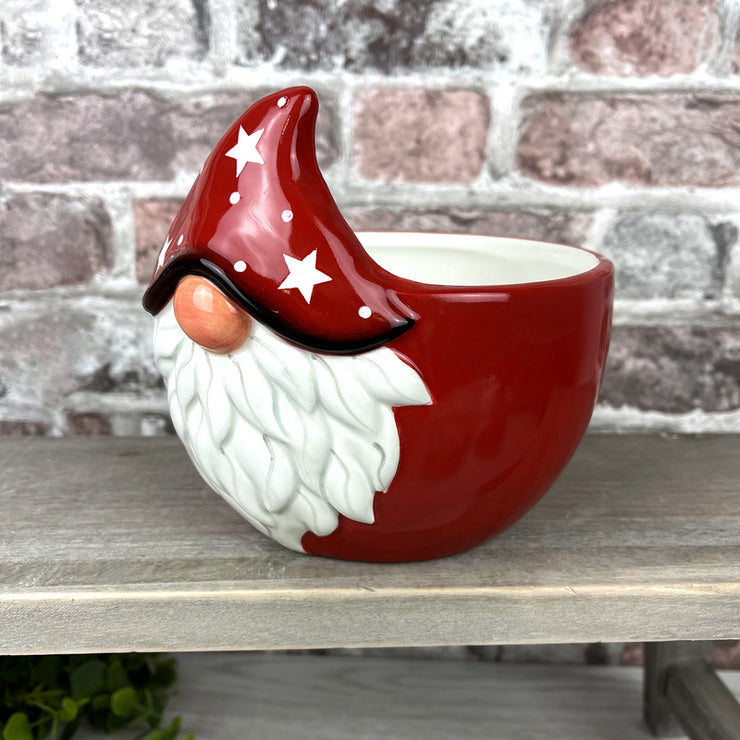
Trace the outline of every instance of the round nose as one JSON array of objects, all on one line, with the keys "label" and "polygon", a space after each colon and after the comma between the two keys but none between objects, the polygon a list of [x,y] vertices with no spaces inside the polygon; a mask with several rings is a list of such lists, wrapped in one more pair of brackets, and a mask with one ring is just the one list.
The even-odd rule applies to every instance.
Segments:
[{"label": "round nose", "polygon": [[251,328],[251,317],[226,296],[208,280],[199,276],[187,276],[181,280],[174,294],[173,305],[175,316],[180,326],[189,338],[211,352],[219,354],[227,354],[241,347],[248,336]]}]

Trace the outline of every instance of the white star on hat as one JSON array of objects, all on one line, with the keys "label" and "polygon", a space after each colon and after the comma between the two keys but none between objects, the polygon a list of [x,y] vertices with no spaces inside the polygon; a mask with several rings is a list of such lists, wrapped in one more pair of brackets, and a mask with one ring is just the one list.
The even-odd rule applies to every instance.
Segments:
[{"label": "white star on hat", "polygon": [[159,254],[158,259],[158,268],[163,266],[166,254],[172,242],[172,238],[168,236]]},{"label": "white star on hat", "polygon": [[237,144],[230,149],[225,156],[236,159],[236,175],[238,178],[248,161],[262,165],[264,161],[257,149],[257,144],[265,129],[259,129],[248,136],[242,126],[239,127]]},{"label": "white star on hat", "polygon": [[316,269],[316,265],[317,249],[307,255],[304,259],[300,260],[284,254],[284,258],[289,271],[288,275],[277,289],[284,290],[296,287],[309,305],[310,303],[314,286],[332,280],[332,278],[324,273]]}]

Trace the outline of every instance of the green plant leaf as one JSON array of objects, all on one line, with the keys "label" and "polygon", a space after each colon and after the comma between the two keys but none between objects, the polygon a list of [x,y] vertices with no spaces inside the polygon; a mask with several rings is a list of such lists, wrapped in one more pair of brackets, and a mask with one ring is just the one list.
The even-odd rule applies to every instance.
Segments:
[{"label": "green plant leaf", "polygon": [[31,728],[29,718],[25,712],[15,712],[10,716],[3,729],[3,740],[34,740],[33,734]]},{"label": "green plant leaf", "polygon": [[77,703],[71,697],[64,697],[61,701],[61,706],[59,712],[59,720],[65,722],[69,722],[76,719],[79,711]]},{"label": "green plant leaf", "polygon": [[[171,693],[166,690],[176,679],[175,660],[158,654],[134,653],[128,654],[41,656],[0,656],[0,740],[71,740],[83,722],[105,733],[115,732],[133,722],[144,723],[149,726],[139,737],[149,736],[155,740],[178,740],[180,731],[179,717],[165,727],[162,715]],[[194,740],[193,734],[189,732],[184,740]]]},{"label": "green plant leaf", "polygon": [[147,736],[147,740],[174,740],[179,730],[181,722],[180,717],[175,717],[172,721],[168,728],[158,730]]},{"label": "green plant leaf", "polygon": [[106,670],[106,688],[109,692],[113,692],[128,685],[129,681],[128,674],[119,658],[115,657],[109,663]]},{"label": "green plant leaf", "polygon": [[141,711],[141,705],[137,691],[132,686],[125,686],[115,691],[111,697],[111,708],[114,713],[121,717],[130,717]]},{"label": "green plant leaf", "polygon": [[106,711],[110,709],[110,694],[100,694],[93,697],[90,703],[91,709],[94,711]]},{"label": "green plant leaf", "polygon": [[76,667],[70,675],[70,687],[73,698],[80,699],[91,697],[104,691],[105,685],[106,666],[101,660],[93,659],[85,662]]},{"label": "green plant leaf", "polygon": [[162,730],[157,730],[150,734],[146,736],[146,740],[174,740],[177,733],[173,733],[168,729],[160,729]]},{"label": "green plant leaf", "polygon": [[152,729],[156,729],[160,727],[162,720],[162,697],[154,694],[148,686],[143,689],[144,698],[143,717]]}]

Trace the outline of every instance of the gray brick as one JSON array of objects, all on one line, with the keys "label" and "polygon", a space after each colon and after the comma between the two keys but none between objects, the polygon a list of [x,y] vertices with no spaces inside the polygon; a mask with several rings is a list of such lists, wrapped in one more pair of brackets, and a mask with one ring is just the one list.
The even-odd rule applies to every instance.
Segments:
[{"label": "gray brick", "polygon": [[697,215],[637,214],[622,214],[610,226],[600,250],[615,263],[617,298],[641,299],[664,298],[717,298],[721,290],[728,250],[737,239],[737,229],[730,224],[725,223],[712,226],[702,217]]},{"label": "gray brick", "polygon": [[[175,168],[190,171],[199,169],[216,143],[243,111],[259,98],[273,90],[262,89],[244,94],[223,94],[186,99],[168,106],[166,114],[176,144],[174,162]],[[336,105],[330,93],[319,90],[320,104],[316,136],[317,156],[321,167],[327,167],[338,157],[338,142],[336,132]]]},{"label": "gray brick", "polygon": [[12,407],[42,410],[58,408],[70,394],[84,390],[111,393],[143,394],[161,391],[162,382],[152,359],[151,341],[152,321],[139,305],[89,299],[83,307],[75,307],[66,302],[49,299],[38,309],[11,310],[3,313],[0,325],[0,383],[6,388],[2,403]]},{"label": "gray brick", "polygon": [[618,0],[601,0],[571,29],[571,55],[576,64],[586,70],[598,74],[611,74],[625,76],[667,75],[693,72],[699,64],[707,61],[716,50],[719,40],[719,22],[716,2],[712,0],[672,0],[668,4],[649,0],[633,0],[629,3]]},{"label": "gray brick", "polygon": [[85,65],[125,67],[162,66],[172,58],[202,59],[207,52],[209,23],[207,4],[201,0],[132,0],[116,3],[105,0],[77,0],[79,59]]},{"label": "gray brick", "polygon": [[424,31],[414,43],[413,66],[420,68],[426,66],[455,67],[464,66],[517,73],[544,73],[546,65],[546,17],[543,3],[534,3],[523,0],[454,0],[434,3],[428,16]]},{"label": "gray brick", "polygon": [[[38,96],[30,101],[0,109],[0,135],[5,141],[5,156],[0,159],[0,179],[43,183],[82,180],[146,180],[171,179],[177,170],[197,171],[214,145],[242,111],[258,97],[257,93],[222,94],[196,97],[178,101],[165,101],[140,92],[131,92],[116,96]],[[337,155],[333,101],[328,95],[323,101],[319,119],[318,147],[322,166],[327,166]]]},{"label": "gray brick", "polygon": [[740,108],[740,95],[698,93],[610,96],[535,94],[523,102],[524,124],[519,144],[517,167],[526,176],[554,184],[577,186],[599,186],[617,180],[646,186],[665,185],[727,186],[740,184],[740,138],[736,123]]},{"label": "gray brick", "polygon": [[0,204],[0,292],[16,288],[43,289],[55,286],[86,283],[99,272],[109,269],[112,262],[111,226],[110,219],[100,199],[76,200],[62,195],[30,193],[14,195]]},{"label": "gray brick", "polygon": [[490,211],[455,209],[425,210],[400,210],[396,211],[372,209],[349,208],[344,210],[344,214],[351,226],[358,231],[408,231],[481,234],[532,239],[580,246],[584,241],[591,223],[590,217],[584,214],[568,214],[543,211]]},{"label": "gray brick", "polygon": [[543,5],[522,0],[420,0],[411,4],[400,0],[351,0],[345,3],[322,0],[306,3],[301,0],[259,0],[259,17],[254,19],[251,5],[243,3],[239,25],[239,41],[244,59],[278,60],[281,67],[306,70],[323,69],[344,69],[356,72],[375,69],[384,72],[432,67],[473,67],[512,71],[543,71],[545,57]]},{"label": "gray brick", "polygon": [[360,174],[367,178],[385,181],[400,180],[412,182],[471,182],[479,176],[483,167],[490,116],[490,103],[484,95],[471,90],[380,89],[364,89],[357,93],[355,105],[355,158]]},{"label": "gray brick", "polygon": [[[259,0],[259,17],[257,23],[257,32],[259,36],[259,57],[265,60],[277,59],[282,67],[308,70],[341,68],[353,71],[375,68],[386,71],[408,66],[412,58],[414,41],[423,31],[433,0],[424,0],[411,4],[393,0],[361,0],[340,4],[327,0],[306,3],[299,0],[284,0],[278,3],[270,0]],[[247,48],[254,43],[248,24],[242,19],[240,41],[242,48]]]},{"label": "gray brick", "polygon": [[[65,434],[95,436],[159,436],[176,435],[168,414],[164,415],[157,413],[142,413],[141,410],[125,409],[114,410],[107,407],[104,413],[93,411],[78,411],[67,409],[65,404],[66,411],[64,418],[65,423],[60,432]],[[94,406],[95,400],[93,396],[84,398],[86,408]]]},{"label": "gray brick", "polygon": [[646,410],[653,410],[670,413],[684,413],[696,409],[721,412],[740,408],[740,332],[735,328],[697,327],[688,326],[672,327],[634,327],[616,326],[613,331],[606,371],[599,400],[617,408],[624,405]]},{"label": "gray brick", "polygon": [[44,63],[44,43],[48,30],[48,9],[46,0],[4,0],[0,12],[0,47],[2,51],[2,59],[6,64],[16,66],[28,66]]},{"label": "gray brick", "polygon": [[51,431],[51,425],[45,422],[30,420],[0,420],[0,436],[47,436]]},{"label": "gray brick", "polygon": [[166,415],[154,413],[142,414],[139,418],[139,433],[143,436],[172,436],[176,434],[175,430],[170,417]]},{"label": "gray brick", "polygon": [[108,436],[112,434],[112,424],[110,419],[104,414],[93,412],[68,412],[67,417],[68,430],[71,434],[85,436]]},{"label": "gray brick", "polygon": [[[734,243],[734,248],[728,249],[725,273],[725,285],[728,295],[734,298],[735,301],[740,301],[740,246],[736,245],[737,238]],[[730,237],[734,234],[731,232]]]},{"label": "gray brick", "polygon": [[160,251],[170,225],[182,205],[182,200],[155,199],[151,200],[134,200],[134,220],[136,235],[136,273],[138,282],[145,284],[150,280]]},{"label": "gray brick", "polygon": [[172,178],[176,143],[173,139],[171,121],[162,102],[145,94],[136,92],[114,97],[95,96],[39,96],[28,102],[0,110],[0,135],[5,140],[7,156],[0,158],[0,179],[35,182],[63,182],[71,180],[138,180]]}]

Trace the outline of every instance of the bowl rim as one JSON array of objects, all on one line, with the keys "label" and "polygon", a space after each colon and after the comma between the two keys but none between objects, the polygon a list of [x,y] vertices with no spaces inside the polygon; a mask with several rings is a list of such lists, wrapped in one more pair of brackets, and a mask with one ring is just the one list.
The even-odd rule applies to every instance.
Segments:
[{"label": "bowl rim", "polygon": [[[468,294],[540,289],[555,286],[577,285],[605,278],[613,278],[614,265],[608,258],[588,248],[559,242],[491,234],[404,230],[359,230],[355,233],[368,260],[390,279],[412,292],[464,293]],[[560,277],[526,281],[476,284],[426,282],[407,277],[394,272],[373,258],[368,250],[380,246],[385,242],[405,242],[398,246],[422,250],[426,246],[419,242],[431,239],[440,246],[450,250],[464,250],[491,255],[482,245],[493,242],[518,242],[522,245],[571,250],[588,254],[595,259],[593,266],[576,273]]]}]

